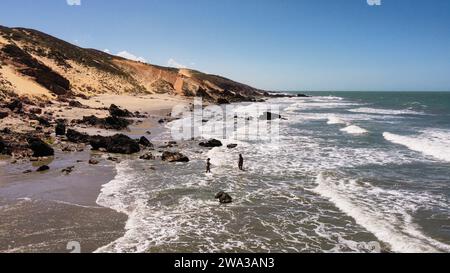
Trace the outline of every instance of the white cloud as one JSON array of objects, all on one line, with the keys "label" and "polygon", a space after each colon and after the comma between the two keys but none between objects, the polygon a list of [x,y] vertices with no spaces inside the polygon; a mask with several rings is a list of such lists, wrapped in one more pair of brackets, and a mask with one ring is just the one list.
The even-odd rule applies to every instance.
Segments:
[{"label": "white cloud", "polygon": [[104,49],[103,51],[106,53],[110,54],[112,52],[108,49]]},{"label": "white cloud", "polygon": [[184,65],[179,63],[175,60],[172,58],[170,58],[167,63],[168,66],[178,68],[186,68],[188,67]]},{"label": "white cloud", "polygon": [[81,6],[81,0],[66,0],[67,4],[67,5],[74,6]]},{"label": "white cloud", "polygon": [[[122,51],[116,54],[116,55],[120,57],[122,57],[130,60],[142,62],[147,63],[147,61],[144,57],[140,57],[126,51]],[[106,53],[106,50],[105,51]]]}]

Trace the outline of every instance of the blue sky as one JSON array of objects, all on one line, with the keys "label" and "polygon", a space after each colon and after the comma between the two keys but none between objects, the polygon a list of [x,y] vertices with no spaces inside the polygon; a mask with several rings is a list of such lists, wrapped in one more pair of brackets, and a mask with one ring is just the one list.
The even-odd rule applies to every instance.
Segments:
[{"label": "blue sky", "polygon": [[381,0],[381,6],[369,6],[366,0],[174,0],[81,0],[81,5],[68,5],[68,1],[76,4],[79,0],[2,0],[0,24],[8,26],[19,26],[37,29],[84,47],[106,49],[115,54],[140,57],[152,63],[161,65],[184,66],[210,73],[222,75],[257,87],[272,90],[437,90],[450,91],[450,0]]}]

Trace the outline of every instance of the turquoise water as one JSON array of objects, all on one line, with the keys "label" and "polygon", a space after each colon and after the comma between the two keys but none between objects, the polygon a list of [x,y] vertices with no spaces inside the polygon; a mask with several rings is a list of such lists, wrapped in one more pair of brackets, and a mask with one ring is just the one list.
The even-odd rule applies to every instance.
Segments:
[{"label": "turquoise water", "polygon": [[[98,203],[128,214],[129,218],[126,235],[98,251],[153,252],[163,251],[172,252],[365,252],[380,251],[407,252],[450,252],[450,118],[450,93],[402,93],[315,92],[311,98],[275,98],[266,103],[237,104],[233,111],[227,111],[225,115],[213,115],[197,129],[200,133],[195,140],[182,142],[174,149],[183,151],[192,160],[187,164],[170,165],[157,161],[150,164],[158,171],[149,170],[149,163],[137,160],[124,161],[117,166],[118,176],[105,186]],[[208,129],[219,127],[231,120],[237,132],[252,133],[269,122],[258,120],[259,114],[268,106],[280,112],[284,119],[271,122],[278,127],[277,133],[263,133],[256,139],[240,138],[235,135],[211,134]],[[224,144],[237,143],[239,147],[233,150],[222,147],[207,150],[197,146],[201,138],[219,138]],[[220,189],[229,192],[235,200],[231,205],[221,206],[213,197]],[[246,172],[237,171],[238,153],[244,154]],[[212,174],[204,174],[205,158],[210,158],[213,165]],[[172,138],[167,131],[152,141],[163,142]],[[168,125],[170,129],[182,123],[190,124],[186,118]],[[234,124],[234,116],[247,122],[244,127]]]}]

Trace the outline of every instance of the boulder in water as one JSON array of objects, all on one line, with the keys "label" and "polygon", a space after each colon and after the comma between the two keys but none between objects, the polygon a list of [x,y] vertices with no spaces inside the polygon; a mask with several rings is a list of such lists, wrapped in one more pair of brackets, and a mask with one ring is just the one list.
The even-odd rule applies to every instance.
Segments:
[{"label": "boulder in water", "polygon": [[50,170],[50,167],[46,165],[44,165],[40,167],[35,171],[38,172],[42,172]]},{"label": "boulder in water", "polygon": [[139,140],[139,142],[138,143],[143,146],[146,147],[153,147],[153,145],[146,137],[142,136]]},{"label": "boulder in water", "polygon": [[218,199],[221,204],[225,204],[232,203],[233,200],[231,196],[227,193],[223,191],[222,191],[217,194],[216,194],[215,198]]},{"label": "boulder in water", "polygon": [[266,113],[262,113],[264,114],[260,116],[261,121],[262,120],[266,120],[270,121],[271,120],[280,119],[282,118],[281,115],[269,112],[264,112]]},{"label": "boulder in water", "polygon": [[229,149],[233,149],[237,147],[239,145],[237,144],[231,144],[227,145],[228,150]]},{"label": "boulder in water", "polygon": [[202,142],[199,144],[200,146],[210,148],[219,147],[223,146],[222,142],[218,141],[220,140],[212,139],[211,139],[206,142]]},{"label": "boulder in water", "polygon": [[171,152],[165,151],[167,152],[163,152],[162,156],[162,160],[164,161],[171,162],[189,162],[189,158],[186,156],[178,152]]}]

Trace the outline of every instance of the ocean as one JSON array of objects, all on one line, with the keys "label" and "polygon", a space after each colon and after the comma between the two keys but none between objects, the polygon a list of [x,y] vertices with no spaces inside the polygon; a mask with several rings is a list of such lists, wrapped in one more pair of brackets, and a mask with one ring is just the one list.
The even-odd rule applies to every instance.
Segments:
[{"label": "ocean", "polygon": [[[108,245],[96,250],[102,252],[370,252],[450,252],[450,93],[418,92],[313,92],[310,97],[274,98],[265,103],[242,103],[233,105],[235,110],[216,115],[212,113],[196,128],[191,128],[196,138],[180,142],[174,149],[182,152],[191,159],[189,163],[170,164],[159,161],[125,160],[117,165],[117,176],[103,187],[97,203],[128,215],[125,235]],[[154,142],[162,144],[173,136],[173,127],[193,123],[186,117],[168,124],[165,132],[154,138]],[[268,106],[277,110],[283,119],[270,121],[260,119],[261,109]],[[199,140],[212,137],[222,140],[224,146],[211,149],[199,147]],[[228,192],[234,199],[233,204],[221,205],[213,197],[221,190]],[[245,172],[239,171],[237,165],[239,153],[245,157]],[[205,174],[206,158],[211,158],[212,174]],[[230,124],[223,121],[225,116],[231,123],[231,134],[227,134]],[[227,144],[239,144],[235,149],[226,148]],[[269,131],[259,130],[271,123]]]}]

